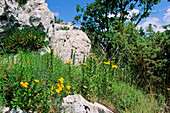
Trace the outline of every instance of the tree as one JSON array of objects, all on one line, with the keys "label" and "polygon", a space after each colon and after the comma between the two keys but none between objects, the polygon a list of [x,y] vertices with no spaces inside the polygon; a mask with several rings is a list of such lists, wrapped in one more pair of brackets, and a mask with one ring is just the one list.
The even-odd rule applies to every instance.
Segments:
[{"label": "tree", "polygon": [[[135,23],[135,26],[137,26],[142,19],[147,17],[149,16],[154,5],[158,4],[161,1],[159,0],[96,0],[92,3],[87,5],[85,9],[79,5],[77,5],[76,9],[78,13],[81,12],[75,17],[75,21],[80,23],[82,27],[80,28],[87,33],[92,42],[92,46],[95,47],[102,49],[108,54],[112,53],[111,52],[112,47],[110,43],[110,42],[112,39],[109,34],[113,34],[115,30],[122,30],[121,27],[122,23],[123,23],[128,19],[127,16],[130,13],[128,12],[136,8],[140,9],[140,11],[138,14],[134,14],[130,17],[130,21]],[[111,28],[115,25],[119,24],[117,25],[120,25],[114,28],[116,29],[109,29]],[[109,17],[110,14],[115,16],[112,17]]]}]

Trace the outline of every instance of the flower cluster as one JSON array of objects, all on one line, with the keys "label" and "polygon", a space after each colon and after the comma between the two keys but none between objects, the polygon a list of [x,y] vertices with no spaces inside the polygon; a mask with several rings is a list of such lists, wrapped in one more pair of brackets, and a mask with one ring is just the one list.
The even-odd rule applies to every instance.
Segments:
[{"label": "flower cluster", "polygon": [[104,64],[109,65],[110,65],[110,61],[106,62],[104,62]]},{"label": "flower cluster", "polygon": [[26,88],[28,88],[28,82],[20,82],[20,86],[21,85]]},{"label": "flower cluster", "polygon": [[[63,83],[64,79],[62,77],[59,79],[58,80],[60,83],[57,84],[58,88],[57,90],[56,88],[56,92],[59,93],[60,93],[64,87]],[[66,87],[67,91],[66,89],[66,94],[68,94],[68,90],[72,87],[68,85]]]}]

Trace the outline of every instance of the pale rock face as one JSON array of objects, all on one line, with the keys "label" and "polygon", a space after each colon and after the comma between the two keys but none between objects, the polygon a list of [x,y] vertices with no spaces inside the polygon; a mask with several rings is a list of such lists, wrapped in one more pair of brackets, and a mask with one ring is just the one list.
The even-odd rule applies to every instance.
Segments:
[{"label": "pale rock face", "polygon": [[65,111],[69,113],[114,113],[108,109],[104,106],[100,104],[96,103],[92,104],[94,103],[89,102],[86,100],[80,95],[74,94],[76,95],[68,95],[67,97],[63,98],[63,100],[61,108],[61,110],[62,108],[61,113],[64,113]]},{"label": "pale rock face", "polygon": [[14,28],[21,28],[23,24],[24,25],[35,28],[38,30],[42,30],[47,33],[48,38],[50,39],[54,38],[54,13],[51,13],[47,6],[47,5],[45,2],[45,0],[28,0],[28,1],[23,7],[19,7],[17,2],[14,1],[16,0],[0,0],[0,31],[1,35],[5,35],[9,29]]},{"label": "pale rock face", "polygon": [[83,60],[84,54],[88,54],[90,51],[91,46],[91,42],[88,38],[86,34],[80,30],[67,30],[69,31],[63,30],[59,30],[55,32],[55,37],[52,41],[52,47],[54,47],[54,54],[56,54],[60,56],[64,62],[68,60],[72,60],[70,58],[71,54],[71,50],[72,48],[74,53],[75,51],[76,63],[82,62]]},{"label": "pale rock face", "polygon": [[[91,48],[90,41],[85,33],[80,30],[73,30],[73,26],[69,23],[65,23],[63,22],[60,24],[55,23],[54,18],[54,13],[50,12],[50,11],[47,6],[47,3],[45,3],[45,0],[28,0],[26,4],[20,8],[18,3],[13,0],[0,0],[0,37],[9,33],[7,32],[12,28],[19,28],[21,29],[23,25],[27,25],[26,26],[35,28],[37,30],[42,30],[47,33],[47,37],[45,40],[50,42],[49,46],[56,49],[55,50],[55,55],[57,54],[61,57],[63,61],[70,60],[71,48],[74,48],[74,51],[76,55],[76,59],[77,63],[83,60],[83,55],[89,53]],[[50,47],[45,47],[47,48],[43,48],[44,52],[40,52],[41,56],[42,55],[46,52],[50,52]],[[68,27],[69,29],[70,30],[66,31],[59,30],[63,27]]]}]

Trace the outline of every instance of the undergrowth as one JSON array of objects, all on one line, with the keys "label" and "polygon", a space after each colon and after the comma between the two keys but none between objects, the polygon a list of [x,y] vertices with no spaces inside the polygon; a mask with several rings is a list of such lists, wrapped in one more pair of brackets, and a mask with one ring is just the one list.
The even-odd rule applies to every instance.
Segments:
[{"label": "undergrowth", "polygon": [[[141,90],[137,89],[135,85],[130,83],[130,73],[123,70],[119,62],[115,63],[115,60],[120,58],[105,59],[104,57],[98,58],[92,53],[88,56],[84,55],[84,59],[83,63],[73,65],[73,60],[65,63],[59,58],[54,56],[53,53],[54,49],[52,48],[51,53],[47,53],[41,57],[38,53],[30,52],[25,53],[21,51],[15,56],[12,54],[5,54],[0,57],[0,69],[1,67],[0,76],[0,97],[1,105],[10,107],[11,108],[19,108],[25,111],[49,112],[60,111],[61,101],[62,103],[62,98],[72,94],[80,94],[88,100],[92,102],[97,102],[105,105],[111,110],[115,112],[132,112],[137,113],[144,112],[142,113],[158,112],[163,107],[164,97],[158,94],[156,99],[155,96],[148,94]],[[72,49],[72,54],[74,54],[74,50]],[[124,70],[127,68],[129,67],[125,67]],[[128,80],[123,80],[126,78]],[[74,57],[71,58],[74,59]]]}]

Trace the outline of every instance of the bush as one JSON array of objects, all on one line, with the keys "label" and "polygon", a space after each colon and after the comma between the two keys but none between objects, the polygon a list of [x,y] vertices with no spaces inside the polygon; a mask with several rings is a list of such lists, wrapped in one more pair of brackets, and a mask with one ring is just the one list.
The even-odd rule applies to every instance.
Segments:
[{"label": "bush", "polygon": [[14,0],[19,3],[19,6],[22,6],[26,4],[27,2],[27,0]]},{"label": "bush", "polygon": [[32,51],[35,51],[47,45],[48,43],[49,42],[45,42],[46,35],[47,34],[41,31],[39,32],[32,28],[26,27],[24,27],[24,28],[20,30],[21,29],[16,29],[12,31],[7,35],[1,38],[0,41],[1,41],[0,48],[1,51],[0,54],[9,53],[16,53],[20,50],[22,50],[27,51],[28,49]]},{"label": "bush", "polygon": [[115,53],[115,50],[119,52],[119,58],[121,59],[121,63],[122,67],[124,67],[128,65],[129,70],[128,71],[132,73],[132,75],[131,82],[134,83],[143,88],[146,89],[147,92],[157,94],[161,93],[165,95],[169,94],[167,89],[170,84],[168,82],[169,77],[167,76],[170,75],[170,74],[168,70],[170,70],[169,66],[170,64],[169,57],[170,59],[170,48],[169,50],[170,44],[169,36],[167,33],[163,32],[162,33],[153,31],[152,25],[151,25],[147,28],[147,32],[145,33],[143,29],[137,30],[134,25],[135,24],[129,23],[126,25],[122,25],[120,29],[120,31],[115,31],[115,33],[113,34],[107,34],[108,36],[113,37],[111,42],[113,48],[112,53]]}]

